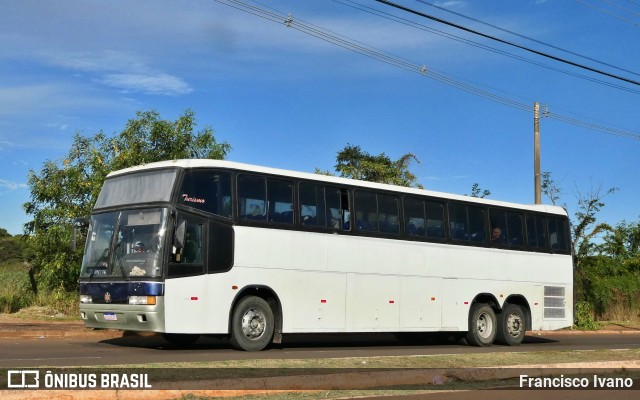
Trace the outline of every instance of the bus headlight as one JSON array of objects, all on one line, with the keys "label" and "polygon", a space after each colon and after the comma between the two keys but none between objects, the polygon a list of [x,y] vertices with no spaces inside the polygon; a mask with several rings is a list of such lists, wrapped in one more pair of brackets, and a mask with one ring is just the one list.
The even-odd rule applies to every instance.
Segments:
[{"label": "bus headlight", "polygon": [[80,297],[80,303],[86,304],[88,303],[92,303],[92,297],[89,295],[85,295],[81,294]]},{"label": "bus headlight", "polygon": [[129,296],[129,304],[132,305],[156,305],[156,296]]}]

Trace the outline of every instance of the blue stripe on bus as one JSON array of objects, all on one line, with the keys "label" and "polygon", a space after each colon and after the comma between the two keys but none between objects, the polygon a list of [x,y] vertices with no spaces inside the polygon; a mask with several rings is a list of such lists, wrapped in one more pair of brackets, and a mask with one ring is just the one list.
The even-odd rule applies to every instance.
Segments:
[{"label": "blue stripe on bus", "polygon": [[125,299],[129,296],[160,296],[164,295],[164,284],[160,282],[82,282],[80,285],[80,294],[89,295],[93,298],[103,298],[108,291],[113,300],[121,299]]}]

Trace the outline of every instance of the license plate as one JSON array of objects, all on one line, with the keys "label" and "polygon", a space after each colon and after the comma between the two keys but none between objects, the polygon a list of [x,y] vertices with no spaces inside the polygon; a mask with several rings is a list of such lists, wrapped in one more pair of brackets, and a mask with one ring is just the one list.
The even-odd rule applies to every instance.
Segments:
[{"label": "license plate", "polygon": [[110,321],[117,321],[117,317],[115,313],[104,313],[103,315],[105,320]]}]

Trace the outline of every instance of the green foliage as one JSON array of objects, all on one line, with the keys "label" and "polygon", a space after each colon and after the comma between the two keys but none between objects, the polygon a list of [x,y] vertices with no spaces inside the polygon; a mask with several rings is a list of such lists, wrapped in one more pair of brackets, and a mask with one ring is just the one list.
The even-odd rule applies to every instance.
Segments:
[{"label": "green foliage", "polygon": [[0,313],[10,313],[15,312],[22,308],[33,304],[34,296],[31,287],[28,273],[29,267],[19,262],[13,262],[9,263],[4,263],[0,265],[0,282],[3,282],[0,286]]},{"label": "green foliage", "polygon": [[[337,164],[334,169],[343,177],[361,180],[402,186],[423,188],[424,187],[416,182],[416,176],[409,171],[409,166],[412,161],[418,161],[415,155],[408,153],[394,161],[384,153],[377,155],[372,155],[367,152],[362,150],[359,146],[355,146],[348,144],[343,150],[339,151],[336,158]],[[316,173],[331,175],[331,172],[316,170]]]},{"label": "green foliage", "polygon": [[592,305],[596,316],[600,319],[633,319],[637,314],[637,310],[640,305],[640,257],[624,260],[600,255],[586,258],[581,265],[580,269],[576,271],[576,293],[579,300],[588,302]]},{"label": "green foliage", "polygon": [[586,302],[578,302],[575,306],[575,328],[582,330],[595,330],[599,329],[599,325],[594,319],[593,315],[593,311],[590,303]]},{"label": "green foliage", "polygon": [[578,204],[578,209],[574,215],[575,217],[572,224],[573,244],[574,254],[576,258],[576,267],[580,268],[582,261],[587,257],[592,254],[595,246],[594,238],[603,233],[612,229],[607,223],[597,223],[596,216],[605,205],[604,198],[608,195],[615,193],[618,188],[610,188],[603,194],[600,187],[585,194],[579,192],[577,196]]},{"label": "green foliage", "polygon": [[[192,111],[188,110],[175,121],[162,120],[156,111],[138,112],[137,118],[129,120],[121,133],[114,137],[108,137],[102,132],[86,137],[76,133],[73,144],[66,157],[57,161],[46,161],[39,173],[30,170],[28,181],[31,194],[31,200],[23,205],[26,212],[34,218],[26,225],[33,251],[32,262],[37,274],[38,284],[48,290],[74,291],[76,287],[82,256],[82,250],[86,235],[86,226],[77,223],[78,219],[89,215],[94,205],[106,175],[111,171],[155,161],[188,158],[224,158],[230,150],[230,144],[217,141],[211,128],[195,131],[197,125]],[[70,249],[74,227],[79,229],[78,245],[75,251]]]},{"label": "green foliage", "polygon": [[474,183],[472,186],[470,197],[483,198],[487,197],[491,194],[490,190],[484,189],[481,188],[478,183]]},{"label": "green foliage", "polygon": [[16,236],[14,237],[8,233],[5,229],[0,228],[0,264],[11,262],[20,262],[25,259],[26,249],[26,242],[22,236]]},{"label": "green foliage", "polygon": [[560,188],[557,183],[553,180],[551,172],[547,171],[541,173],[541,192],[546,195],[553,205],[557,205],[557,202],[560,198],[562,192]]}]

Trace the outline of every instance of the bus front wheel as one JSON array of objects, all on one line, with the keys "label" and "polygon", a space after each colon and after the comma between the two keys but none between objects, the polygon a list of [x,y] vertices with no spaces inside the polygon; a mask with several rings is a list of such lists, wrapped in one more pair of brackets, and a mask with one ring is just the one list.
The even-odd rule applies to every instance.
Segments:
[{"label": "bus front wheel", "polygon": [[274,317],[273,312],[269,305],[264,299],[254,296],[249,296],[240,300],[234,309],[232,318],[231,329],[230,342],[234,348],[247,351],[259,351],[265,348],[270,342],[273,336],[274,330]]},{"label": "bus front wheel", "polygon": [[472,305],[469,316],[469,330],[465,337],[468,344],[483,347],[492,345],[497,333],[497,319],[494,311],[489,305],[481,303],[476,303]]},{"label": "bus front wheel", "polygon": [[500,315],[500,319],[496,337],[496,342],[502,344],[512,346],[516,346],[521,344],[525,336],[525,317],[521,307],[513,304],[506,304]]}]

